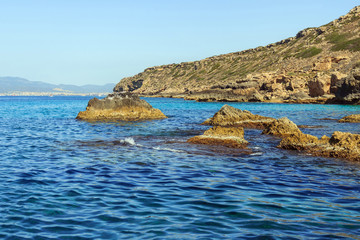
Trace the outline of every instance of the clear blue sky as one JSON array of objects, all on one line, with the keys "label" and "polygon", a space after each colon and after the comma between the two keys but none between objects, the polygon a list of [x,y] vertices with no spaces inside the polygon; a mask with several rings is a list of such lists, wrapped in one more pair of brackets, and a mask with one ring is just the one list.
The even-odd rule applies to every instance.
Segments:
[{"label": "clear blue sky", "polygon": [[86,84],[94,84],[117,83],[121,78],[134,75],[152,66],[198,60],[215,55],[238,51],[265,45],[293,36],[304,28],[321,26],[345,14],[352,8],[360,4],[359,0],[303,0],[299,1],[283,0],[178,0],[60,0],[0,0],[0,76],[16,76],[35,81],[81,85]]}]

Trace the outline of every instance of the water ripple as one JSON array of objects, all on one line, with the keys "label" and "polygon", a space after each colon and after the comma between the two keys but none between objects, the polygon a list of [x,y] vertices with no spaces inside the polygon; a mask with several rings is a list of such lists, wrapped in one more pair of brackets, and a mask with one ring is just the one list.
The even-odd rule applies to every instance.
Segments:
[{"label": "water ripple", "polygon": [[[3,133],[0,137],[0,149],[2,156],[0,163],[0,239],[360,239],[360,165],[339,160],[313,157],[277,149],[273,138],[263,135],[257,130],[251,130],[245,133],[254,154],[251,155],[233,150],[186,144],[186,139],[202,132],[208,128],[199,124],[219,109],[223,104],[189,102],[178,99],[149,99],[152,105],[159,108],[172,117],[164,120],[134,123],[88,123],[74,120],[76,113],[85,107],[89,98],[54,98],[50,101],[46,98],[26,98],[16,102],[0,101],[0,127]],[[263,115],[276,117],[287,116],[298,124],[309,125],[318,125],[318,118],[329,117],[335,118],[359,110],[353,106],[316,106],[269,104],[242,104],[234,103],[233,106]],[[348,125],[324,122],[322,129],[305,129],[311,134],[322,135],[335,128],[344,131],[352,131]]]}]

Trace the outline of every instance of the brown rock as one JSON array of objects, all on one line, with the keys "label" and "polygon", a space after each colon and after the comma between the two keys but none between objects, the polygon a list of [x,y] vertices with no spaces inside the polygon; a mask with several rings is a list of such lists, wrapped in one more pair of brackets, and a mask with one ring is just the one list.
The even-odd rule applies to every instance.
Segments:
[{"label": "brown rock", "polygon": [[347,75],[336,71],[332,73],[331,78],[331,82],[330,93],[335,94],[337,91],[338,86],[337,86],[339,81],[340,81],[348,76],[349,75]]},{"label": "brown rock", "polygon": [[347,77],[341,80],[336,83],[336,93],[335,93],[337,101],[342,102],[340,103],[355,104],[360,104],[360,68],[359,66],[355,66]]},{"label": "brown rock", "polygon": [[346,116],[339,120],[338,122],[347,122],[356,123],[360,123],[360,114],[351,114],[353,115]]},{"label": "brown rock", "polygon": [[326,57],[324,58],[318,62],[315,62],[313,65],[313,70],[318,71],[325,71],[331,69],[332,65],[332,58],[330,57]]},{"label": "brown rock", "polygon": [[309,81],[308,84],[309,90],[309,94],[311,97],[315,97],[322,96],[325,94],[329,94],[330,92],[331,80],[331,76],[328,75],[318,74],[315,79]]},{"label": "brown rock", "polygon": [[266,126],[262,133],[263,134],[273,135],[281,137],[284,137],[293,134],[300,134],[301,132],[296,124],[289,120],[288,118],[284,117],[283,117],[272,122]]},{"label": "brown rock", "polygon": [[343,132],[335,131],[331,137],[323,136],[320,140],[316,137],[311,135],[301,133],[297,134],[292,134],[284,138],[280,143],[278,147],[285,149],[294,150],[301,150],[316,156],[331,157],[342,158],[355,161],[360,161],[360,135]]},{"label": "brown rock", "polygon": [[244,129],[240,127],[227,127],[215,126],[209,129],[210,130],[205,131],[203,135],[197,136],[191,138],[186,142],[198,144],[216,145],[220,145],[233,148],[246,148],[246,147],[248,143],[244,138]]},{"label": "brown rock", "polygon": [[76,119],[98,121],[96,120],[107,121],[111,121],[115,120],[124,121],[137,121],[144,120],[163,119],[167,117],[158,109],[153,108],[151,105],[144,100],[141,100],[138,96],[127,93],[122,93],[120,94],[110,94],[105,98],[100,100],[96,98],[91,99],[88,104],[86,111],[79,112]]},{"label": "brown rock", "polygon": [[258,115],[255,115],[248,111],[235,108],[228,105],[224,105],[213,117],[208,119],[203,123],[204,125],[221,126],[235,126],[247,128],[254,128],[263,129],[266,125],[275,120],[274,118],[266,117]]},{"label": "brown rock", "polygon": [[318,141],[319,141],[317,137],[307,134],[303,134],[302,132],[298,133],[291,134],[284,138],[280,143],[278,147],[281,148],[291,150],[306,150],[318,143]]}]

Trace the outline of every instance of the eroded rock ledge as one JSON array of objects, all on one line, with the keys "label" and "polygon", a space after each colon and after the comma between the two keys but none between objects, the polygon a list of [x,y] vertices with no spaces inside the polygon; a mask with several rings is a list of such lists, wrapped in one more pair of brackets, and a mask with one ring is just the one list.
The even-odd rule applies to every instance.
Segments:
[{"label": "eroded rock ledge", "polygon": [[245,148],[249,144],[248,143],[244,138],[244,129],[240,127],[227,127],[215,126],[209,129],[210,130],[205,131],[203,135],[193,137],[188,140],[188,142],[197,144],[220,145],[227,146],[225,147],[240,148]]},{"label": "eroded rock ledge", "polygon": [[[241,148],[245,148],[248,143],[244,138],[244,128],[252,128],[263,129],[262,134],[274,135],[282,139],[277,147],[288,150],[295,150],[305,152],[315,156],[342,158],[355,161],[360,161],[360,134],[354,134],[346,132],[335,131],[331,137],[324,136],[319,139],[315,136],[309,134],[305,134],[299,129],[297,125],[284,116],[284,118],[276,119],[253,114],[248,111],[243,111],[227,105],[224,105],[213,117],[205,121],[203,124],[215,126],[205,132],[204,135],[192,137],[187,142],[194,143],[208,144],[215,145],[224,145],[230,147]],[[348,119],[358,119],[359,115],[349,115]]]},{"label": "eroded rock ledge", "polygon": [[338,122],[345,122],[343,123],[347,122],[356,123],[360,123],[360,114],[351,114],[353,115],[346,116],[339,120]]},{"label": "eroded rock ledge", "polygon": [[301,133],[299,134],[293,134],[283,139],[280,143],[278,147],[285,149],[303,151],[311,154],[315,156],[330,157],[342,158],[355,161],[360,161],[360,135],[344,132],[335,131],[330,138],[325,136],[319,139],[317,137],[310,135]]},{"label": "eroded rock ledge", "polygon": [[167,118],[159,109],[155,109],[148,103],[144,100],[142,100],[136,95],[129,93],[115,93],[113,94],[109,94],[106,98],[99,100],[101,99],[94,98],[89,101],[86,111],[79,112],[76,118],[81,120],[102,121],[134,121],[147,120],[162,119]]},{"label": "eroded rock ledge", "polygon": [[226,104],[212,117],[208,119],[202,123],[203,125],[220,126],[228,126],[250,128],[260,129],[264,129],[267,125],[276,119],[268,117],[252,114],[251,112],[244,110],[244,111],[233,107]]}]

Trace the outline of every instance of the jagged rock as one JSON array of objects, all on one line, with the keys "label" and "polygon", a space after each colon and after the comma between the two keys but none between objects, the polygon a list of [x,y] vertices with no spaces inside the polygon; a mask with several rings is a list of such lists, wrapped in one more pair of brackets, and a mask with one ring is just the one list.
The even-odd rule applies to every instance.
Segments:
[{"label": "jagged rock", "polygon": [[331,137],[324,136],[320,139],[314,136],[302,133],[292,134],[284,138],[280,143],[278,147],[280,148],[292,150],[301,150],[316,156],[331,157],[342,158],[355,161],[360,161],[360,134],[351,134],[351,133],[335,131]]},{"label": "jagged rock", "polygon": [[251,87],[252,88],[242,89],[233,90],[234,94],[239,95],[243,97],[244,97],[244,102],[262,102],[264,100],[263,97],[255,88]]},{"label": "jagged rock", "polygon": [[325,58],[318,62],[315,62],[313,65],[313,70],[318,71],[326,71],[331,69],[332,65],[332,58],[330,57],[325,57]]},{"label": "jagged rock", "polygon": [[191,138],[186,142],[198,144],[215,145],[220,145],[233,148],[245,148],[249,144],[248,143],[244,138],[244,129],[240,127],[227,127],[215,126],[209,129],[210,130],[205,131],[203,135],[197,136]]},{"label": "jagged rock", "polygon": [[346,103],[356,104],[360,104],[360,68],[358,67],[352,70],[349,76],[341,80],[337,83],[336,99],[341,102]]},{"label": "jagged rock", "polygon": [[334,94],[336,93],[338,88],[337,86],[339,81],[347,77],[347,74],[344,74],[336,71],[332,73],[331,78],[331,82],[330,93]]},{"label": "jagged rock", "polygon": [[330,92],[331,80],[331,76],[322,74],[318,74],[314,79],[309,81],[308,83],[309,91],[309,95],[312,97],[317,97],[322,96],[325,94],[329,94]]},{"label": "jagged rock", "polygon": [[284,137],[293,134],[300,134],[301,132],[297,125],[285,117],[278,119],[273,121],[266,126],[262,133],[263,134],[274,135],[280,137]]},{"label": "jagged rock", "polygon": [[353,115],[346,116],[339,120],[338,122],[344,122],[342,123],[346,122],[355,123],[360,123],[360,114],[351,114]]},{"label": "jagged rock", "polygon": [[289,135],[284,138],[283,138],[278,147],[283,149],[294,150],[305,150],[316,145],[319,141],[317,137],[300,132],[298,133],[294,133]]},{"label": "jagged rock", "polygon": [[148,120],[157,119],[163,119],[167,117],[158,109],[153,108],[151,105],[144,100],[141,100],[138,96],[128,93],[122,93],[120,94],[110,94],[105,98],[100,100],[96,98],[91,99],[88,104],[86,111],[79,112],[76,119],[85,120],[102,120],[102,121],[106,120],[113,121],[111,120],[130,121]]},{"label": "jagged rock", "polygon": [[297,100],[301,100],[310,98],[309,94],[305,93],[304,91],[301,91],[294,93],[290,95],[288,99],[285,100],[292,100],[296,101]]},{"label": "jagged rock", "polygon": [[235,108],[228,105],[224,105],[214,116],[208,119],[201,124],[207,125],[218,126],[235,126],[247,128],[256,128],[263,129],[266,125],[275,120],[274,118],[266,117],[258,115],[255,115],[248,111]]}]

